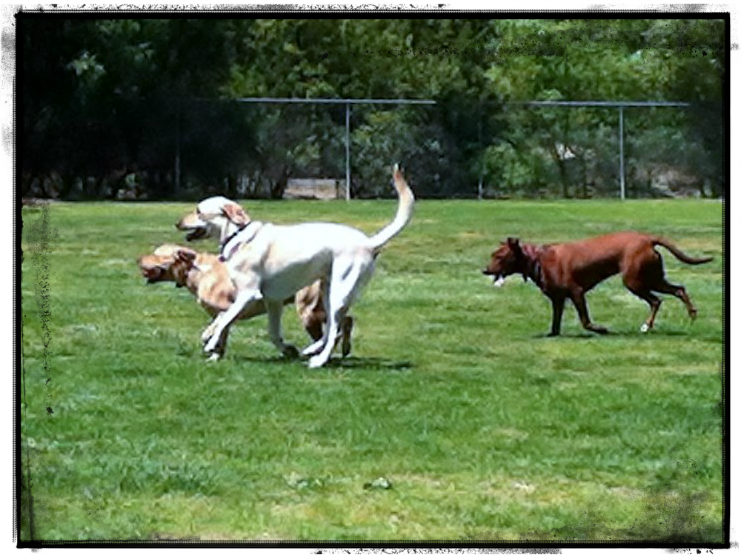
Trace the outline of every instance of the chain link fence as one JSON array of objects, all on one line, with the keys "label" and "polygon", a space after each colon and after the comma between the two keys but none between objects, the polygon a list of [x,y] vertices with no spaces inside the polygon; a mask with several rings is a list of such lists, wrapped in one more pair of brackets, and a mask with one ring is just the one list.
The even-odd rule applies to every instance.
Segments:
[{"label": "chain link fence", "polygon": [[[621,177],[619,114],[616,107],[481,103],[460,98],[423,105],[356,102],[348,106],[342,100],[330,103],[152,99],[146,102],[119,104],[94,112],[99,115],[80,114],[56,137],[34,135],[32,121],[24,121],[21,196],[69,199],[194,200],[217,193],[235,198],[345,197],[345,182],[350,174],[350,198],[363,198],[392,195],[388,176],[393,163],[401,161],[419,197],[433,198],[574,197],[619,197]],[[720,196],[724,190],[723,157],[725,126],[721,106],[624,107],[624,188],[627,197]]]}]

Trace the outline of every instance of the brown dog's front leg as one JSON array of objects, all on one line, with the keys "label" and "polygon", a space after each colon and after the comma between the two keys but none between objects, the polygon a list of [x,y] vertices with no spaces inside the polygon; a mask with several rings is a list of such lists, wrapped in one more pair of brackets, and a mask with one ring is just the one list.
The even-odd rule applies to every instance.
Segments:
[{"label": "brown dog's front leg", "polygon": [[548,336],[558,336],[560,333],[560,329],[565,299],[564,297],[560,296],[558,297],[551,297],[552,307],[552,323],[551,330]]}]

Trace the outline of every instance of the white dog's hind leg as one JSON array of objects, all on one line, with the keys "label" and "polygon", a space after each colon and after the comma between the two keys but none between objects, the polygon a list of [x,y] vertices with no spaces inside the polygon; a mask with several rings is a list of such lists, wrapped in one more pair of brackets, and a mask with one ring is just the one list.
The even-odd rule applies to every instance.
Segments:
[{"label": "white dog's hind leg", "polygon": [[215,351],[220,342],[221,337],[224,332],[238,317],[247,304],[261,298],[262,295],[258,289],[247,289],[239,292],[231,306],[225,311],[219,314],[215,320],[209,328],[213,327],[212,334],[205,345],[204,350],[207,354]]},{"label": "white dog's hind leg", "polygon": [[301,355],[304,356],[310,356],[315,354],[322,350],[322,349],[326,343],[324,336],[323,338],[311,344],[302,350]]},{"label": "white dog's hind leg", "polygon": [[312,357],[309,361],[309,367],[314,368],[322,366],[328,361],[337,341],[340,325],[349,308],[365,282],[369,279],[373,269],[372,263],[356,262],[342,265],[336,261],[333,265],[331,284],[328,294],[329,302],[327,313],[327,324],[328,334],[325,345],[320,353]]}]

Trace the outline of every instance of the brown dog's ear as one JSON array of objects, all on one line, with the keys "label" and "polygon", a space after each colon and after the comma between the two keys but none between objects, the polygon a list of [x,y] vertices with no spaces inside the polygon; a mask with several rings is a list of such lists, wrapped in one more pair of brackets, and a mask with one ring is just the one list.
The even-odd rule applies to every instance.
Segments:
[{"label": "brown dog's ear", "polygon": [[250,220],[248,215],[241,206],[236,203],[226,203],[223,207],[223,211],[226,216],[231,222],[240,227],[246,226]]},{"label": "brown dog's ear", "polygon": [[513,251],[518,252],[522,251],[519,243],[519,239],[517,238],[508,237],[507,240],[507,244],[510,248]]}]

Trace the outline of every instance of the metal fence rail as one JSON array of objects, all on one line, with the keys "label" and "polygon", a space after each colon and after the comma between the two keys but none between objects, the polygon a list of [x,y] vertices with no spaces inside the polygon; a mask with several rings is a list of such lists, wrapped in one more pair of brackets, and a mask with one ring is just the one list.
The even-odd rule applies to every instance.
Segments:
[{"label": "metal fence rail", "polygon": [[231,99],[236,102],[245,103],[266,103],[289,104],[336,104],[345,105],[345,171],[346,185],[345,190],[346,200],[350,200],[351,196],[350,191],[351,175],[350,162],[351,153],[350,144],[351,144],[350,129],[351,105],[356,104],[381,105],[435,105],[437,101],[431,100],[399,99],[311,99],[289,98],[259,97],[240,97],[240,98]]},{"label": "metal fence rail", "polygon": [[[353,105],[398,106],[432,106],[440,105],[436,100],[427,99],[392,98],[388,99],[360,98],[315,98],[311,99],[290,97],[238,97],[240,98],[217,100],[201,98],[193,99],[197,102],[210,103],[216,102],[254,104],[303,105],[337,105],[345,107],[344,132],[345,197],[348,201],[351,196],[352,175],[351,170],[351,114]],[[693,107],[689,102],[663,101],[603,100],[578,101],[570,100],[531,100],[529,101],[512,101],[504,103],[498,103],[494,101],[483,101],[480,108],[499,106],[530,107],[535,109],[560,108],[589,108],[613,110],[617,111],[616,133],[618,141],[618,153],[619,167],[615,169],[619,177],[620,199],[626,199],[625,120],[625,108],[662,108],[687,109]],[[180,190],[181,173],[181,133],[179,115],[175,128],[176,138],[175,142],[176,148],[174,173],[176,190]],[[480,175],[479,182],[479,197],[483,196],[482,179]]]},{"label": "metal fence rail", "polygon": [[[301,98],[263,97],[241,97],[228,100],[229,102],[275,104],[332,104],[345,106],[345,191],[346,199],[350,201],[351,168],[350,170],[351,144],[350,126],[352,105],[419,105],[434,106],[438,102],[428,99],[390,99],[344,98],[340,99],[326,98],[305,99]],[[620,188],[620,198],[624,200],[626,196],[625,179],[624,131],[624,108],[649,108],[658,107],[689,108],[691,103],[683,102],[659,101],[577,101],[547,100],[545,101],[514,101],[507,104],[528,106],[537,108],[550,107],[573,107],[614,109],[618,110],[619,164]],[[175,175],[178,182],[180,174],[180,155],[179,150],[176,154],[176,162]],[[197,99],[203,101],[209,101],[209,99]]]},{"label": "metal fence rail", "polygon": [[527,106],[538,107],[580,107],[599,108],[618,109],[619,113],[618,127],[619,131],[620,189],[620,196],[621,200],[625,200],[625,174],[624,151],[624,108],[631,108],[664,107],[684,108],[691,107],[690,103],[685,102],[653,101],[527,101],[520,103]]}]

